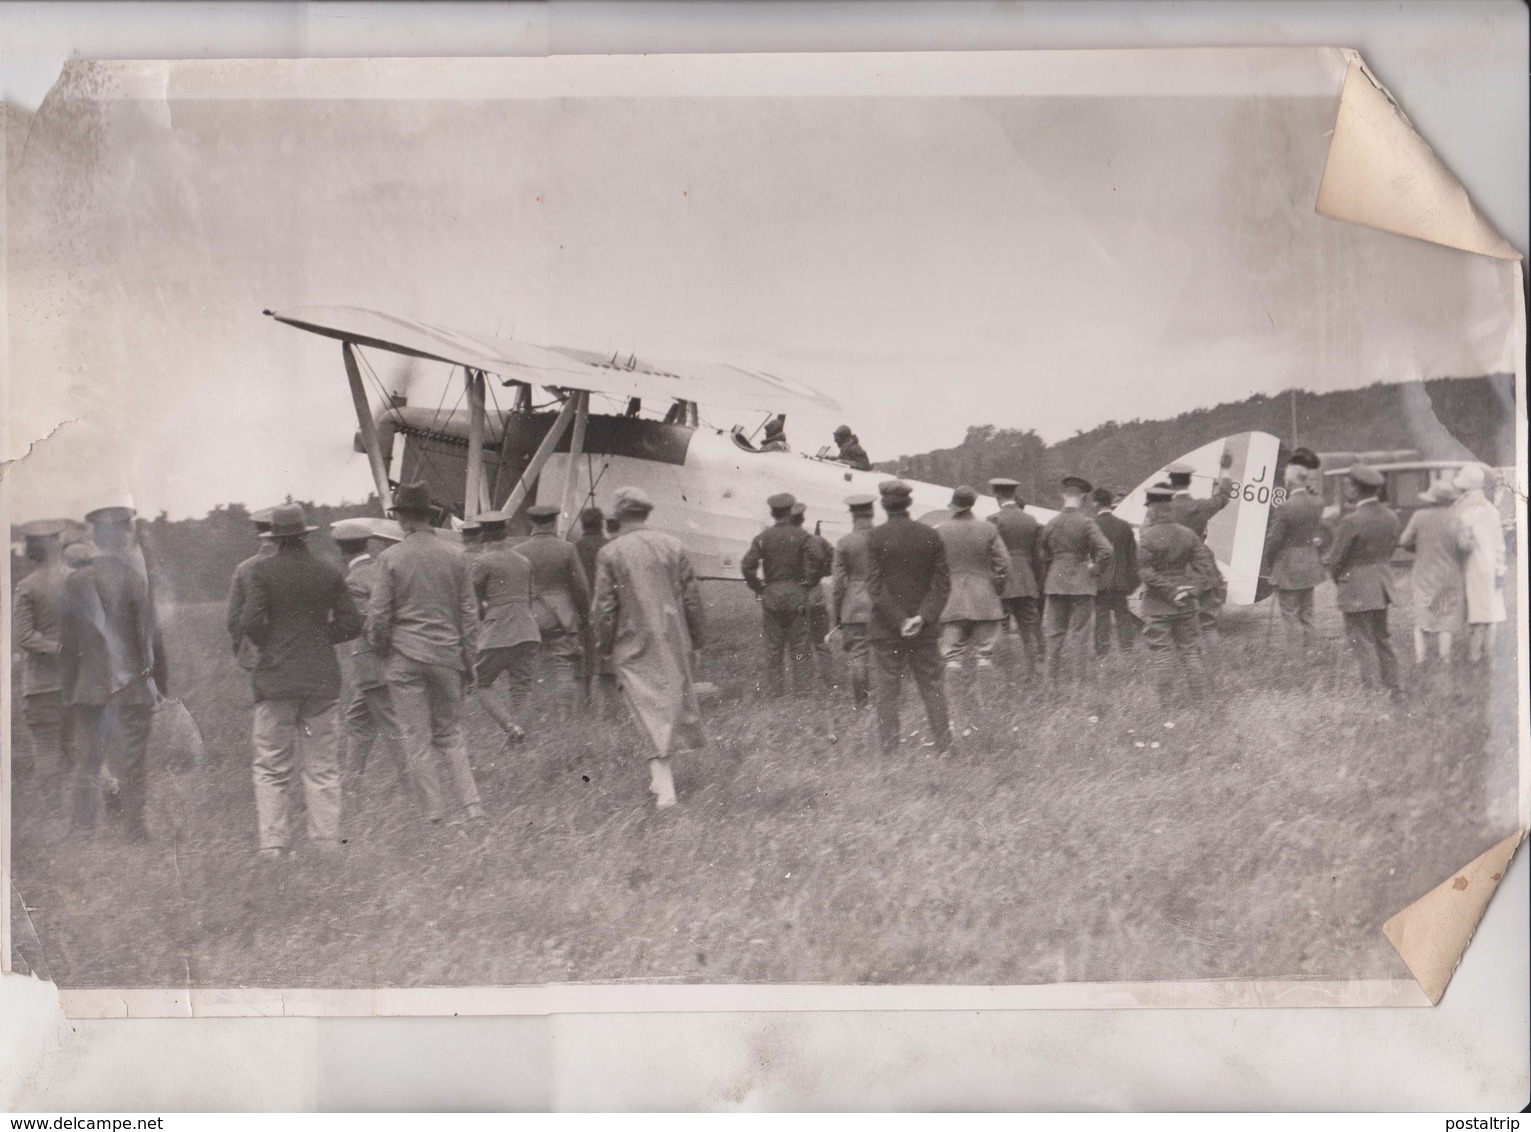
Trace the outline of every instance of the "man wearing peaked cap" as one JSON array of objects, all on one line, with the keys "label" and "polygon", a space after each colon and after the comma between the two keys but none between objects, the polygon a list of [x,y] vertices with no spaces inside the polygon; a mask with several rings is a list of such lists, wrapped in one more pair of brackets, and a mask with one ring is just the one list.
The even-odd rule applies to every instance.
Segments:
[{"label": "man wearing peaked cap", "polygon": [[873,607],[868,633],[873,653],[873,694],[880,750],[886,757],[895,753],[901,739],[899,703],[903,675],[910,674],[922,698],[936,753],[949,751],[952,737],[939,642],[939,621],[952,587],[944,543],[937,531],[909,517],[912,488],[896,479],[878,485],[887,522],[868,531],[869,553],[868,589]]},{"label": "man wearing peaked cap", "polygon": [[1143,625],[1130,608],[1129,596],[1139,588],[1136,539],[1132,526],[1114,514],[1115,497],[1109,488],[1099,486],[1091,494],[1097,524],[1113,548],[1112,568],[1099,576],[1095,605],[1095,649],[1097,657],[1104,658],[1109,652],[1114,635],[1119,650],[1126,653],[1135,647]]},{"label": "man wearing peaked cap", "polygon": [[568,723],[578,709],[580,674],[583,664],[584,621],[592,593],[575,546],[557,536],[556,524],[561,512],[557,505],[537,503],[526,511],[531,523],[531,535],[515,548],[532,566],[532,611],[541,634],[541,656],[552,669],[556,712],[561,722]]},{"label": "man wearing peaked cap", "polygon": [[941,615],[941,650],[949,676],[961,670],[970,645],[976,655],[975,668],[978,679],[992,675],[992,655],[1002,629],[1005,614],[1001,600],[1011,567],[1009,552],[996,525],[975,520],[972,508],[979,497],[973,488],[963,484],[954,491],[951,501],[953,517],[935,527],[944,544],[950,579],[950,593]]},{"label": "man wearing peaked cap", "polygon": [[232,575],[226,611],[226,625],[231,638],[232,651],[238,665],[246,671],[252,671],[260,660],[255,645],[243,636],[238,627],[242,624],[251,572],[258,561],[275,553],[276,547],[272,541],[263,537],[271,528],[272,508],[266,508],[251,513],[250,518],[259,543],[256,553],[238,564]]},{"label": "man wearing peaked cap", "polygon": [[20,531],[25,541],[25,556],[35,566],[16,586],[13,598],[12,640],[23,656],[21,712],[30,741],[27,760],[14,757],[20,753],[13,745],[13,771],[18,778],[34,771],[43,779],[51,808],[60,802],[69,767],[69,754],[64,738],[64,708],[58,667],[61,605],[68,571],[63,563],[60,537],[69,524],[61,520],[42,520],[21,525]]},{"label": "man wearing peaked cap", "polygon": [[367,612],[367,634],[391,690],[392,704],[403,739],[406,765],[430,823],[439,823],[447,815],[442,777],[445,771],[456,803],[469,822],[482,822],[484,815],[462,729],[463,687],[475,668],[478,609],[469,574],[469,559],[438,536],[429,524],[433,509],[424,483],[400,485],[394,496],[393,510],[404,531],[404,539],[381,553]]},{"label": "man wearing peaked cap", "polygon": [[[813,651],[818,678],[824,691],[831,692],[836,685],[832,655],[827,639],[832,627],[828,601],[820,578],[807,588],[807,598],[809,639]],[[821,536],[817,523],[815,530],[809,534],[827,574],[832,568],[834,549],[832,544]],[[801,501],[796,501],[790,509],[793,525],[805,528],[807,505]]]},{"label": "man wearing peaked cap", "polygon": [[305,536],[315,530],[297,503],[273,508],[268,531],[261,536],[272,540],[277,552],[256,562],[251,571],[241,626],[242,635],[254,642],[261,654],[251,679],[255,700],[252,773],[257,815],[257,856],[263,862],[281,862],[292,854],[291,783],[300,766],[308,837],[319,852],[332,858],[341,852],[341,772],[336,732],[342,679],[334,647],[358,637],[364,621],[340,570],[309,552]]},{"label": "man wearing peaked cap", "polygon": [[645,526],[651,505],[641,491],[620,488],[616,496],[624,524],[622,534],[599,550],[592,612],[598,653],[609,660],[635,724],[650,741],[645,753],[658,809],[673,806],[677,800],[671,762],[674,754],[703,748],[706,744],[694,682],[695,653],[703,647],[704,618],[701,594],[689,556],[678,538]]},{"label": "man wearing peaked cap", "polygon": [[[481,514],[483,545],[470,567],[470,578],[480,613],[474,698],[494,720],[503,735],[501,755],[526,738],[543,637],[533,613],[534,571],[532,562],[518,551],[529,544],[525,542],[514,548],[505,537],[509,516],[504,511]],[[495,686],[502,674],[506,679],[503,695]]]},{"label": "man wearing peaked cap", "polygon": [[[1168,480],[1176,490],[1171,510],[1174,521],[1190,529],[1205,543],[1209,523],[1213,517],[1226,507],[1234,495],[1231,477],[1233,455],[1226,447],[1220,458],[1220,477],[1208,498],[1194,498],[1191,494],[1191,482],[1194,470],[1183,462],[1172,465],[1167,471]],[[1205,643],[1215,642],[1219,611],[1226,600],[1226,585],[1219,571],[1213,571],[1199,600],[1200,627]]]},{"label": "man wearing peaked cap", "polygon": [[853,711],[863,711],[870,700],[870,679],[868,626],[872,610],[868,586],[870,549],[868,535],[874,524],[874,496],[858,494],[845,498],[852,520],[852,531],[840,539],[835,548],[832,569],[831,604],[833,619],[840,631],[842,647],[849,663]]},{"label": "man wearing peaked cap", "polygon": [[1167,707],[1175,700],[1179,681],[1183,674],[1194,705],[1207,702],[1208,683],[1203,661],[1197,607],[1206,572],[1216,568],[1211,551],[1191,530],[1173,521],[1174,486],[1163,481],[1147,488],[1147,515],[1138,537],[1138,570],[1143,587],[1139,608],[1144,621],[1143,636],[1161,705]]},{"label": "man wearing peaked cap", "polygon": [[[338,646],[346,685],[340,721],[345,744],[341,765],[343,779],[350,783],[341,793],[360,802],[366,793],[363,779],[377,735],[381,732],[391,759],[384,775],[376,770],[365,782],[373,787],[373,793],[396,793],[407,783],[402,738],[380,662],[364,632]],[[330,528],[345,561],[345,585],[358,612],[367,610],[378,569],[377,556],[383,549],[402,538],[402,531],[391,520],[349,519],[334,522]]]},{"label": "man wearing peaked cap", "polygon": [[761,605],[764,670],[763,689],[768,696],[779,697],[786,692],[786,656],[791,654],[795,687],[800,691],[809,687],[813,648],[810,637],[808,592],[831,567],[803,526],[794,524],[792,511],[797,499],[788,493],[778,493],[766,499],[774,524],[756,535],[741,561],[741,574]]},{"label": "man wearing peaked cap", "polygon": [[1281,506],[1273,506],[1268,515],[1263,565],[1275,593],[1288,650],[1306,651],[1317,643],[1313,617],[1315,587],[1325,578],[1320,550],[1326,535],[1322,520],[1324,501],[1310,486],[1308,465],[1299,461],[1295,452],[1283,472],[1287,495]]},{"label": "man wearing peaked cap", "polygon": [[1033,680],[1044,655],[1041,624],[1043,568],[1040,549],[1042,528],[1036,519],[1025,511],[1025,504],[1019,497],[1019,482],[1008,478],[995,478],[989,483],[1000,505],[998,512],[988,517],[998,530],[1010,557],[1010,568],[1000,600],[1006,616],[1013,621],[1021,644],[1025,679]]},{"label": "man wearing peaked cap", "polygon": [[1084,497],[1091,489],[1088,481],[1074,474],[1063,479],[1063,508],[1042,530],[1041,553],[1045,569],[1045,618],[1048,672],[1054,682],[1065,676],[1071,681],[1084,680],[1089,674],[1088,658],[1091,652],[1091,621],[1099,579],[1110,572],[1115,554],[1094,518],[1083,508]]},{"label": "man wearing peaked cap", "polygon": [[1395,698],[1401,695],[1398,665],[1389,634],[1388,607],[1397,600],[1390,560],[1401,533],[1401,525],[1395,513],[1381,502],[1380,495],[1385,482],[1383,476],[1368,465],[1356,464],[1349,469],[1343,490],[1354,508],[1342,517],[1336,527],[1327,565],[1336,585],[1337,603],[1343,615],[1347,645],[1357,661],[1363,687],[1380,686]]},{"label": "man wearing peaked cap", "polygon": [[68,728],[77,741],[73,785],[73,819],[77,830],[95,827],[102,769],[110,764],[120,783],[117,799],[126,837],[140,842],[149,836],[144,817],[146,797],[145,756],[154,705],[167,690],[167,664],[148,581],[130,558],[131,508],[109,507],[89,512],[97,555],[66,578],[60,607],[59,674],[61,697],[68,710]]}]

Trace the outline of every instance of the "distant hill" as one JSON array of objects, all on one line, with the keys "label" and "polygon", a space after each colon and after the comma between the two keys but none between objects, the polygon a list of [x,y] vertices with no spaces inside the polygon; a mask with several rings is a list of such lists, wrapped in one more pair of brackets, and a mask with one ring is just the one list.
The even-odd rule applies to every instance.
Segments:
[{"label": "distant hill", "polygon": [[[958,446],[879,463],[878,470],[939,485],[971,484],[983,490],[988,479],[1004,475],[1021,481],[1023,497],[1045,506],[1057,504],[1057,481],[1070,471],[1121,491],[1130,490],[1176,457],[1222,436],[1257,430],[1271,433],[1293,445],[1293,394],[1288,392],[1187,412],[1166,421],[1109,422],[1049,446],[1034,431],[975,425]],[[1318,394],[1295,392],[1296,443],[1321,451],[1415,448],[1427,459],[1477,459],[1494,466],[1514,464],[1514,378],[1508,375],[1371,385],[1360,389]]]}]

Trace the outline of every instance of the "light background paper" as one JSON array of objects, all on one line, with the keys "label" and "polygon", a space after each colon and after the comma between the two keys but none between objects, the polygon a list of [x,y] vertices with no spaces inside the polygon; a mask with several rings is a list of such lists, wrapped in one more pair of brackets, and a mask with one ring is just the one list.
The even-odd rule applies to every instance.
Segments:
[{"label": "light background paper", "polygon": [[[1,1100],[11,1107],[76,1109],[614,1107],[1172,1108],[1177,1107],[1518,1109],[1526,1100],[1527,870],[1524,851],[1516,858],[1441,1006],[1431,1010],[844,1013],[736,1015],[569,1015],[543,1019],[236,1019],[64,1022],[52,1011],[52,991],[27,980],[7,979],[0,997]],[[657,7],[589,4],[518,8],[495,5],[242,5],[236,8],[5,5],[4,93],[35,107],[65,57],[365,56],[375,54],[513,54],[688,51],[993,49],[1178,45],[1323,44],[1356,47],[1486,215],[1514,246],[1526,248],[1526,12],[1518,4],[1440,5],[1298,4],[938,5]]]}]

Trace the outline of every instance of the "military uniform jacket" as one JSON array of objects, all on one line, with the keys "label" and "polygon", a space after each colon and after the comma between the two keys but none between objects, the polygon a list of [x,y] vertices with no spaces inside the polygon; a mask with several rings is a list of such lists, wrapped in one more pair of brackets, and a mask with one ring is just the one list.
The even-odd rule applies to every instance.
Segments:
[{"label": "military uniform jacket", "polygon": [[363,629],[363,617],[340,570],[315,556],[302,544],[283,548],[256,563],[250,577],[242,630],[261,650],[260,661],[251,676],[256,701],[277,699],[326,700],[338,698],[341,685],[339,667],[333,646],[354,639]]},{"label": "military uniform jacket", "polygon": [[950,578],[950,593],[941,616],[943,622],[1003,620],[1004,613],[1000,600],[1010,569],[1010,557],[999,531],[993,524],[980,521],[968,512],[940,524],[936,528],[944,544]]},{"label": "military uniform jacket", "polygon": [[760,596],[768,609],[782,612],[804,605],[807,587],[817,583],[829,569],[814,538],[805,529],[786,520],[781,520],[756,535],[741,562],[741,572],[751,590]]},{"label": "military uniform jacket", "polygon": [[[350,657],[356,686],[363,689],[381,686],[385,683],[379,659],[363,633],[341,645],[343,654]],[[370,554],[361,554],[349,563],[345,577],[347,589],[358,611],[365,611],[368,607],[377,572],[377,564]]]},{"label": "military uniform jacket", "polygon": [[1102,573],[1098,579],[1098,592],[1117,592],[1129,594],[1138,588],[1140,581],[1137,564],[1137,544],[1132,525],[1109,512],[1103,512],[1095,517],[1097,525],[1112,547],[1113,553],[1110,570]]},{"label": "military uniform jacket", "polygon": [[59,691],[61,686],[58,659],[60,648],[60,611],[68,569],[61,565],[39,566],[18,583],[13,600],[13,631],[15,644],[22,650],[25,658],[22,688],[24,696]]},{"label": "military uniform jacket", "polygon": [[259,660],[258,651],[253,643],[244,637],[240,628],[243,622],[250,576],[255,564],[275,552],[275,544],[264,541],[259,552],[238,564],[233,573],[227,607],[226,622],[232,641],[233,651],[239,665],[246,670],[254,670]]},{"label": "military uniform jacket", "polygon": [[1009,554],[1010,568],[1001,597],[1005,599],[1040,596],[1042,592],[1041,582],[1045,573],[1041,558],[1041,524],[1021,507],[1013,503],[1007,503],[987,519],[996,526]]},{"label": "military uniform jacket", "polygon": [[532,566],[532,613],[543,635],[556,632],[579,633],[591,601],[590,585],[575,547],[549,531],[535,534],[515,545],[514,550],[526,559]]},{"label": "military uniform jacket", "polygon": [[870,556],[869,534],[871,526],[854,530],[839,540],[836,546],[833,564],[832,607],[836,624],[865,625],[872,619],[872,603],[869,588]]},{"label": "military uniform jacket", "polygon": [[1045,592],[1050,595],[1094,595],[1097,591],[1097,576],[1105,574],[1111,567],[1114,555],[1110,544],[1093,517],[1076,508],[1070,508],[1058,513],[1042,530],[1041,551],[1046,570]]},{"label": "military uniform jacket", "polygon": [[517,550],[502,542],[487,548],[470,563],[470,575],[474,592],[479,604],[481,623],[477,644],[479,649],[508,648],[520,644],[540,641],[541,634],[532,610],[533,569],[531,563]]},{"label": "military uniform jacket", "polygon": [[1322,519],[1323,505],[1321,498],[1306,488],[1292,492],[1282,506],[1271,508],[1265,546],[1265,559],[1270,583],[1279,590],[1306,590],[1317,586],[1325,577],[1322,560],[1314,540],[1323,537]]},{"label": "military uniform jacket", "polygon": [[1167,518],[1157,519],[1151,517],[1140,532],[1138,542],[1138,570],[1143,588],[1141,611],[1144,617],[1172,617],[1196,613],[1195,600],[1183,606],[1176,606],[1173,601],[1174,592],[1184,585],[1204,589],[1208,576],[1218,574],[1215,560],[1209,548],[1192,530]]},{"label": "military uniform jacket", "polygon": [[127,559],[117,554],[101,554],[66,579],[60,617],[60,684],[66,702],[99,706],[104,704],[151,705],[155,698],[147,680],[152,679],[162,693],[167,688],[166,660],[147,583]]},{"label": "military uniform jacket", "polygon": [[1188,495],[1176,495],[1171,502],[1171,517],[1173,521],[1192,530],[1200,538],[1205,540],[1209,521],[1228,504],[1232,494],[1231,480],[1223,476],[1210,497],[1203,499],[1192,498]]},{"label": "military uniform jacket", "polygon": [[1401,531],[1401,524],[1393,511],[1377,501],[1363,502],[1342,518],[1337,526],[1328,566],[1336,585],[1338,607],[1342,612],[1351,613],[1383,609],[1397,600],[1390,562]]},{"label": "military uniform jacket", "polygon": [[868,635],[871,640],[900,639],[903,622],[916,614],[924,620],[918,639],[930,639],[939,636],[940,618],[950,592],[950,577],[944,542],[936,530],[910,519],[907,514],[895,514],[882,524],[868,531],[869,559],[868,587],[873,609]]},{"label": "military uniform jacket", "polygon": [[575,540],[574,545],[587,579],[590,583],[593,591],[595,575],[595,567],[596,559],[601,549],[609,540],[604,534],[586,534]]}]

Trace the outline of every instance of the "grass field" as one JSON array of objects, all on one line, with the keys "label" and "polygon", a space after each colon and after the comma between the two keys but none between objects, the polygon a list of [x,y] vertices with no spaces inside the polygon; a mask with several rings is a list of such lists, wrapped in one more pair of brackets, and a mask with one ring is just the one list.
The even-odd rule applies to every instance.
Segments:
[{"label": "grass field", "polygon": [[[705,707],[712,750],[676,760],[680,807],[655,812],[635,732],[587,717],[500,760],[487,715],[472,707],[468,738],[493,829],[485,841],[427,827],[402,798],[348,797],[346,861],[328,868],[307,854],[285,868],[256,867],[247,684],[226,653],[219,607],[182,605],[167,616],[173,693],[183,698],[206,740],[203,766],[174,770],[151,750],[150,846],[76,835],[42,802],[38,775],[18,781],[13,803],[13,960],[67,986],[334,986],[519,985],[579,981],[1013,984],[1124,979],[1407,976],[1380,932],[1382,922],[1513,829],[1516,779],[1513,643],[1506,636],[1491,674],[1415,675],[1410,664],[1406,607],[1394,615],[1394,635],[1413,691],[1397,706],[1356,691],[1328,586],[1318,596],[1328,654],[1306,668],[1275,659],[1268,606],[1228,612],[1213,666],[1217,701],[1205,713],[1162,713],[1133,658],[1111,657],[1093,690],[1048,698],[1011,692],[979,709],[961,687],[952,690],[961,746],[942,760],[912,739],[896,760],[881,760],[845,701],[756,701],[756,609],[742,586],[705,586],[713,634],[702,675],[722,689]],[[906,734],[924,723],[912,688],[905,696]],[[1015,638],[1006,636],[1000,662],[1014,661]]]}]

